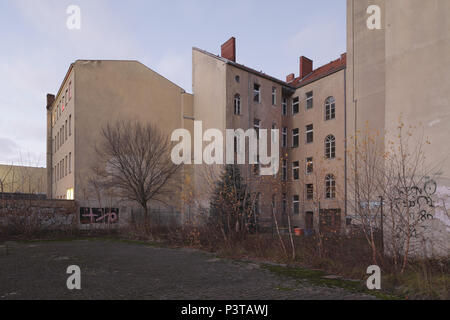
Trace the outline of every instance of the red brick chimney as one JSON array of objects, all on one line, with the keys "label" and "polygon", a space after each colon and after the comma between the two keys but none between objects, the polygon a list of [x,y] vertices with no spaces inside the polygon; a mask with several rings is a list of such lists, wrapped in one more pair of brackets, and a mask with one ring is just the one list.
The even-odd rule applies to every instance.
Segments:
[{"label": "red brick chimney", "polygon": [[221,46],[221,56],[226,59],[236,62],[236,39],[233,37],[231,38]]},{"label": "red brick chimney", "polygon": [[313,71],[313,61],[303,56],[301,56],[300,59],[300,79],[302,79],[308,75]]},{"label": "red brick chimney", "polygon": [[295,74],[293,73],[291,74],[289,74],[286,78],[286,82],[288,83],[292,82],[295,78]]},{"label": "red brick chimney", "polygon": [[50,108],[53,104],[55,100],[55,95],[51,94],[47,94],[47,103],[46,108],[49,109],[50,109]]}]

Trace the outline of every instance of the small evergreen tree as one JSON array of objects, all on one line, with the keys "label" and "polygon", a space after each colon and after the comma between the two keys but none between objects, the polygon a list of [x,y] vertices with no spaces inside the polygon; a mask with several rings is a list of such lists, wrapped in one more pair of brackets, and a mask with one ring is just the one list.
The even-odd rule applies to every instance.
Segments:
[{"label": "small evergreen tree", "polygon": [[238,165],[227,165],[218,182],[210,204],[210,222],[216,226],[220,227],[223,234],[226,238],[232,235],[243,235],[255,228],[252,217],[254,212],[253,208],[252,199],[247,187],[242,178]]}]

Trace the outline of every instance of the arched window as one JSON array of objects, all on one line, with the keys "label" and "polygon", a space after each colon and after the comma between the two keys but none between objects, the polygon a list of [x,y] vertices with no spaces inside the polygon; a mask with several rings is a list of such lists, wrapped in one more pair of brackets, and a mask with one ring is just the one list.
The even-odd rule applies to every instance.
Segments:
[{"label": "arched window", "polygon": [[335,199],[336,197],[336,181],[334,175],[330,174],[326,176],[325,181],[326,195],[325,193],[326,199]]},{"label": "arched window", "polygon": [[336,140],[334,136],[332,135],[328,135],[325,141],[325,157],[328,159],[335,159],[336,155]]},{"label": "arched window", "polygon": [[239,94],[236,94],[234,98],[234,114],[237,115],[241,115],[241,99]]},{"label": "arched window", "polygon": [[325,106],[325,118],[326,122],[328,120],[335,119],[336,115],[335,100],[335,98],[334,97],[330,97],[326,99]]}]

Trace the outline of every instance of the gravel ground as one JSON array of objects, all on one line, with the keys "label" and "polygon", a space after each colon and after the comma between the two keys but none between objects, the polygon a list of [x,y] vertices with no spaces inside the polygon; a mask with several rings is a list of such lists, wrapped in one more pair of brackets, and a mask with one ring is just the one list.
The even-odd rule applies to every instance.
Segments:
[{"label": "gravel ground", "polygon": [[[60,299],[69,300],[73,299],[92,300],[102,299],[127,300],[265,300],[311,300],[321,299],[344,300],[374,299],[374,297],[360,293],[352,293],[340,288],[319,287],[302,283],[274,274],[254,263],[237,262],[218,258],[211,254],[187,249],[169,249],[115,241],[82,241],[58,242],[14,243],[0,244],[0,300],[19,300],[26,299],[37,300]],[[78,265],[81,269],[81,290],[67,290],[66,281],[69,276],[66,272],[69,265]]]}]

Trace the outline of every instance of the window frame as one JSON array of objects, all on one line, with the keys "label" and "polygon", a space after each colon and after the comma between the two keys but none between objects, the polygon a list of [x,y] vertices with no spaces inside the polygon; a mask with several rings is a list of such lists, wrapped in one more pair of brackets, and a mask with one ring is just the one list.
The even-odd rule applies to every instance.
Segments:
[{"label": "window frame", "polygon": [[277,106],[277,93],[278,91],[276,87],[272,87],[272,106]]},{"label": "window frame", "polygon": [[292,175],[293,181],[299,181],[300,179],[300,163],[299,161],[296,161],[292,162]]},{"label": "window frame", "polygon": [[306,174],[309,175],[313,174],[314,172],[314,158],[312,157],[307,157],[306,160]]},{"label": "window frame", "polygon": [[257,83],[254,83],[253,94],[253,102],[261,103],[261,85]]},{"label": "window frame", "polygon": [[332,134],[331,134],[327,136],[325,140],[325,159],[331,160],[336,159],[336,139],[334,135]]},{"label": "window frame", "polygon": [[328,174],[325,178],[325,198],[329,200],[337,199],[336,198],[336,179],[334,175],[332,174]]},{"label": "window frame", "polygon": [[292,114],[293,116],[299,114],[300,110],[300,99],[299,97],[295,97],[292,101]]},{"label": "window frame", "polygon": [[310,91],[306,93],[306,110],[310,110],[314,108],[314,92],[312,91]]},{"label": "window frame", "polygon": [[331,96],[327,98],[325,102],[325,121],[328,121],[336,119],[336,99],[332,96]]},{"label": "window frame", "polygon": [[[306,126],[306,144],[310,144],[314,143],[314,125],[312,124]],[[309,136],[311,133],[311,141],[309,141]],[[311,129],[308,128],[311,127]]]},{"label": "window frame", "polygon": [[300,213],[300,196],[298,195],[293,195],[292,201],[293,205],[293,207],[292,209],[293,215],[299,215]]},{"label": "window frame", "polygon": [[241,111],[241,98],[240,94],[236,93],[234,97],[234,115],[242,115]]},{"label": "window frame", "polygon": [[[294,128],[296,129],[292,129],[292,148],[299,148],[300,142],[300,129],[298,128]],[[294,132],[297,130],[297,133]],[[297,141],[297,146],[296,144]]]}]

